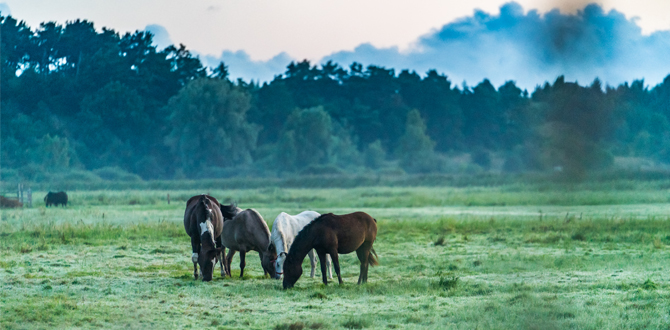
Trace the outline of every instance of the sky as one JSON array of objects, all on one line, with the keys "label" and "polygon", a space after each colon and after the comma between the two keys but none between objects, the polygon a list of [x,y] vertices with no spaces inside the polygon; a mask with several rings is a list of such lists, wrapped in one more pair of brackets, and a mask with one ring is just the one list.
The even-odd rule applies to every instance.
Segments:
[{"label": "sky", "polygon": [[523,87],[530,88],[564,73],[568,80],[590,83],[596,76],[610,85],[641,78],[651,85],[660,82],[670,71],[670,61],[666,61],[670,45],[670,0],[603,0],[587,7],[589,1],[573,0],[517,0],[513,3],[496,0],[455,1],[451,0],[201,0],[187,1],[165,0],[0,0],[0,11],[10,14],[34,27],[45,21],[63,22],[79,18],[93,21],[98,28],[108,27],[120,32],[146,30],[152,31],[159,46],[182,43],[201,58],[206,65],[215,66],[220,60],[228,64],[232,77],[265,81],[283,72],[289,61],[307,59],[316,64],[331,59],[346,67],[353,61],[401,69],[406,68],[422,73],[433,67],[457,83],[475,84],[487,77],[497,86],[511,79]]}]

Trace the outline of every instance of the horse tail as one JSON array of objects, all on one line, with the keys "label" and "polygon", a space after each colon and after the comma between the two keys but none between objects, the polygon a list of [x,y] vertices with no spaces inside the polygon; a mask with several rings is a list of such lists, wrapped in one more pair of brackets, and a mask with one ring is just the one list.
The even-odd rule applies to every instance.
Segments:
[{"label": "horse tail", "polygon": [[[371,248],[368,258],[368,264],[372,266],[375,266],[379,265],[378,259],[379,259],[374,249],[375,248]],[[373,255],[374,253],[374,257]]]}]

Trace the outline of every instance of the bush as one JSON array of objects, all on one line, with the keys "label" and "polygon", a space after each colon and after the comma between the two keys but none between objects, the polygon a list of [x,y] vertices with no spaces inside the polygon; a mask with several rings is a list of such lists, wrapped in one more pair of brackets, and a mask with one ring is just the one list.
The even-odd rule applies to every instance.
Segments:
[{"label": "bush", "polygon": [[326,164],[324,165],[310,165],[300,171],[300,174],[305,175],[339,175],[344,173],[340,168],[335,165],[331,164]]},{"label": "bush", "polygon": [[471,158],[472,162],[480,166],[484,169],[486,170],[490,169],[491,163],[491,158],[489,152],[483,149],[479,148],[480,149],[475,149],[471,154]]},{"label": "bush", "polygon": [[369,144],[365,150],[364,154],[365,164],[368,168],[376,169],[383,167],[386,156],[386,152],[383,148],[379,139],[374,142]]},{"label": "bush", "polygon": [[43,181],[46,175],[42,167],[34,163],[30,163],[26,165],[19,168],[18,172],[22,178],[31,181]]},{"label": "bush", "polygon": [[5,182],[20,182],[22,179],[21,175],[20,175],[18,170],[2,168],[1,170],[0,168],[0,179]]},{"label": "bush", "polygon": [[438,287],[440,287],[447,291],[453,289],[457,287],[459,281],[459,277],[453,276],[449,276],[445,277],[440,277],[440,279],[438,283]]},{"label": "bush", "polygon": [[95,182],[103,180],[99,176],[94,173],[89,171],[79,170],[74,170],[53,176],[52,177],[53,180],[62,181],[69,181],[90,182]]},{"label": "bush", "polygon": [[518,155],[514,154],[508,156],[503,165],[503,171],[510,173],[517,173],[522,171],[524,166],[523,164],[523,160]]},{"label": "bush", "polygon": [[105,180],[114,181],[142,181],[141,177],[135,174],[126,171],[118,167],[105,167],[91,171],[96,175]]}]

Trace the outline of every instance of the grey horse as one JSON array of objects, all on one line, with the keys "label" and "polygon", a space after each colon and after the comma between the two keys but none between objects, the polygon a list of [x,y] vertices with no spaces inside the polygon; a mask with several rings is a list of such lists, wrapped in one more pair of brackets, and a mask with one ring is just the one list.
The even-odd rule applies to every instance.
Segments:
[{"label": "grey horse", "polygon": [[232,277],[231,272],[231,265],[232,259],[236,251],[240,251],[240,279],[244,274],[246,252],[255,251],[259,252],[262,267],[266,275],[269,274],[271,278],[275,278],[276,274],[275,265],[277,257],[276,250],[270,239],[270,231],[267,224],[260,214],[255,209],[249,209],[243,210],[232,204],[230,205],[221,205],[220,209],[224,219],[221,240],[222,245],[230,250],[226,258],[226,269],[227,275]]}]

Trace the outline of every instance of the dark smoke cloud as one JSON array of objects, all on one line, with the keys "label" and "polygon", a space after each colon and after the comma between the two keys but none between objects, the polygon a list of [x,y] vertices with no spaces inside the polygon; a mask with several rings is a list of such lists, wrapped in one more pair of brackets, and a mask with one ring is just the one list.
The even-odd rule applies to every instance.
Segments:
[{"label": "dark smoke cloud", "polygon": [[477,10],[473,15],[445,25],[439,30],[421,37],[411,51],[403,53],[394,48],[378,48],[368,45],[363,45],[350,52],[339,52],[325,58],[342,63],[357,61],[364,63],[373,63],[398,68],[411,68],[421,72],[433,67],[447,74],[455,81],[467,80],[474,83],[486,77],[500,85],[506,80],[515,80],[519,85],[529,88],[548,80],[553,81],[558,75],[565,75],[566,79],[589,83],[597,77],[610,85],[642,78],[651,83],[660,82],[670,71],[670,62],[667,58],[670,53],[670,31],[658,32],[645,36],[633,19],[628,20],[623,14],[615,10],[606,13],[599,5],[589,4],[575,14],[562,14],[556,9],[541,16],[535,9],[525,13],[519,4],[512,2],[502,6],[499,15],[493,15]]},{"label": "dark smoke cloud", "polygon": [[[515,80],[520,86],[530,89],[546,81],[554,81],[558,75],[565,75],[566,80],[588,84],[598,77],[606,84],[614,85],[636,79],[644,79],[648,83],[654,84],[660,82],[670,71],[670,31],[662,31],[643,36],[641,29],[634,20],[615,10],[605,12],[599,5],[589,4],[575,14],[562,14],[557,9],[542,15],[533,9],[525,13],[519,4],[512,2],[501,6],[500,14],[494,15],[478,10],[472,15],[445,25],[440,29],[420,37],[408,51],[400,51],[397,47],[379,48],[364,43],[351,51],[337,52],[324,58],[320,62],[331,60],[346,66],[355,61],[367,65],[372,64],[401,69],[408,68],[422,73],[434,68],[448,75],[453,82],[467,81],[472,85],[488,77],[497,86],[508,80]],[[208,64],[222,60],[228,64],[234,76],[257,80],[270,80],[276,74],[280,73],[292,58],[283,53],[268,61],[251,61],[245,52],[225,52],[219,57],[207,56]]]}]

